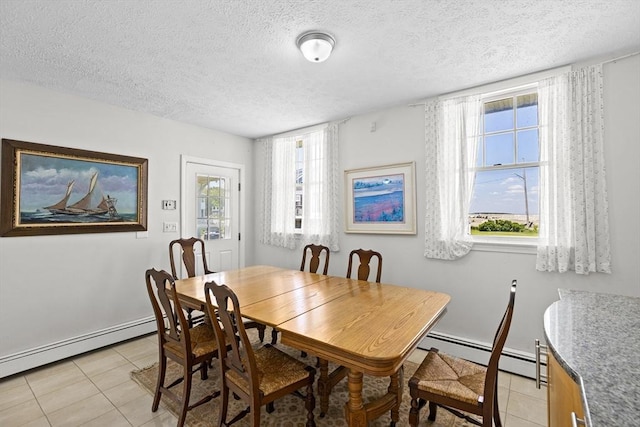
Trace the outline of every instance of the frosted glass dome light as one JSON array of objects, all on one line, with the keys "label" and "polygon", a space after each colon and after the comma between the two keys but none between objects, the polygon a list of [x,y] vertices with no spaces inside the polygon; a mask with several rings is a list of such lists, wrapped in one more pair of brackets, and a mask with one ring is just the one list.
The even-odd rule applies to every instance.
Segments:
[{"label": "frosted glass dome light", "polygon": [[329,57],[335,45],[335,40],[329,35],[325,33],[316,32],[312,32],[301,35],[296,42],[298,46],[305,58],[311,62],[323,62]]}]

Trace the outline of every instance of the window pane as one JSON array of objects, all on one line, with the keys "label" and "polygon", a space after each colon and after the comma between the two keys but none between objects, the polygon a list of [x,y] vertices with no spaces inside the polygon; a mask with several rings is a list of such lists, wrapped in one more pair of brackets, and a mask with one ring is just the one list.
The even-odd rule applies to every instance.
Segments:
[{"label": "window pane", "polygon": [[219,196],[220,194],[220,182],[219,178],[215,177],[211,177],[210,176],[208,185],[209,187],[209,196],[214,197]]},{"label": "window pane", "polygon": [[481,167],[484,166],[484,137],[480,136],[477,143],[476,164],[477,167]]},{"label": "window pane", "polygon": [[517,163],[539,162],[538,128],[529,130],[517,132],[517,146],[518,154]]},{"label": "window pane", "polygon": [[295,223],[294,228],[298,230],[302,229],[302,210],[303,208],[302,204],[303,194],[304,172],[304,145],[302,140],[298,140],[296,143],[296,187],[295,210]]},{"label": "window pane", "polygon": [[199,218],[206,218],[207,216],[207,198],[205,197],[198,197],[196,200],[197,205],[196,210],[196,217]]},{"label": "window pane", "polygon": [[513,129],[514,127],[513,98],[507,98],[505,99],[489,102],[484,104],[484,122],[485,132],[488,133]]},{"label": "window pane", "polygon": [[533,94],[522,95],[517,97],[517,128],[529,127],[538,125],[537,93],[531,93]]},{"label": "window pane", "polygon": [[208,176],[204,175],[198,175],[196,178],[196,196],[205,197],[209,196],[208,195],[208,183],[209,179]]},{"label": "window pane", "polygon": [[198,196],[196,199],[196,219],[197,223],[196,230],[197,236],[205,240],[224,239],[230,238],[231,234],[230,228],[225,228],[225,224],[229,224],[229,219],[226,215],[228,210],[227,208],[230,203],[229,180],[225,177],[205,175],[198,175],[196,178],[196,192]]},{"label": "window pane", "polygon": [[221,238],[220,227],[220,221],[217,219],[210,219],[208,222],[208,228],[207,233],[206,240],[213,240]]},{"label": "window pane", "polygon": [[513,133],[505,133],[507,134],[502,134],[486,136],[485,140],[486,158],[486,166],[513,164],[515,156],[514,149]]},{"label": "window pane", "polygon": [[[530,168],[519,168],[503,169],[477,172],[472,197],[469,218],[472,234],[520,236],[525,237],[537,237],[538,215],[538,166]],[[525,187],[527,196],[525,199]]]}]

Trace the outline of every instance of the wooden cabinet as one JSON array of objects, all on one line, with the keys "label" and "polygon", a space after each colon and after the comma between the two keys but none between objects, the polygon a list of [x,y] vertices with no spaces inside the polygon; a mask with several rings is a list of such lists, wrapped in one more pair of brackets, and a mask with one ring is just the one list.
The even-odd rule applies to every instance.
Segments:
[{"label": "wooden cabinet", "polygon": [[584,419],[584,413],[582,404],[580,387],[569,375],[562,367],[550,351],[548,351],[547,364],[548,398],[548,427],[572,427],[571,413],[574,412],[579,419]]}]

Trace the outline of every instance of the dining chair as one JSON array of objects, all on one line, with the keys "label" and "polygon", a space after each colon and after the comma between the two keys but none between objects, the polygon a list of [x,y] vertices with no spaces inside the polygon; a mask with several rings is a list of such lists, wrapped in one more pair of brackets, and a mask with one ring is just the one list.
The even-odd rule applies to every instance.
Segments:
[{"label": "dining chair", "polygon": [[[409,423],[412,427],[419,426],[419,410],[429,402],[429,421],[435,421],[438,406],[474,424],[485,427],[502,426],[498,406],[498,364],[510,327],[514,306],[517,281],[513,280],[511,284],[508,305],[494,337],[492,349],[487,367],[442,353],[432,347],[423,361],[409,381],[411,404]],[[481,417],[481,422],[462,412],[470,413]]]},{"label": "dining chair", "polygon": [[[202,380],[207,379],[207,366],[219,353],[215,333],[211,326],[202,323],[190,328],[178,298],[174,278],[165,270],[148,269],[145,274],[146,286],[153,309],[157,325],[159,353],[159,369],[152,407],[152,412],[156,412],[163,394],[177,402],[180,407],[180,414],[178,420],[178,426],[184,425],[187,411],[203,404],[218,396],[221,392],[217,391],[204,397],[195,403],[190,404],[190,397],[193,374],[200,371]],[[168,385],[164,385],[168,359],[182,365],[183,375]],[[181,394],[175,392],[171,389],[180,383],[184,383]]]},{"label": "dining chair", "polygon": [[[323,253],[324,253],[323,275],[327,275],[330,256],[330,251],[328,247],[322,245],[308,244],[303,249],[303,254],[300,271],[305,271],[307,254],[310,253],[311,255],[308,266],[309,266],[309,272],[313,273],[317,273]],[[277,331],[272,332],[272,345],[277,340]],[[301,350],[301,356],[306,358],[307,353]],[[273,334],[276,333],[276,337],[274,340]]]},{"label": "dining chair", "polygon": [[[318,382],[319,393],[321,397],[321,410],[320,417],[324,416],[324,410],[326,410],[328,396],[335,385],[348,375],[348,369],[343,366],[336,367],[332,372],[328,373],[328,361],[318,357],[317,364],[321,372],[319,383]],[[354,256],[358,255],[359,263],[357,270],[357,279],[368,281],[371,270],[371,260],[376,257],[377,264],[376,283],[380,283],[382,268],[382,256],[379,252],[371,250],[358,249],[350,252],[347,272],[346,277],[351,279],[354,261]],[[326,371],[327,375],[323,375]]]},{"label": "dining chair", "polygon": [[[178,239],[174,240],[169,243],[169,250],[170,262],[172,274],[175,280],[180,279],[178,268],[179,262],[174,261],[178,245],[180,249],[179,254],[186,271],[188,277],[193,277],[197,275],[196,258],[196,254],[199,250],[202,256],[202,264],[203,270],[202,274],[214,273],[208,267],[206,256],[204,240],[193,237],[186,239]],[[190,308],[186,308],[188,321],[190,326],[196,323],[204,321],[204,314],[198,314],[194,315],[194,309]]]},{"label": "dining chair", "polygon": [[309,244],[304,247],[303,252],[302,261],[300,271],[305,271],[307,255],[310,252],[309,267],[308,271],[312,273],[317,273],[320,263],[323,252],[324,254],[324,263],[322,273],[323,275],[327,275],[330,255],[330,251],[328,247],[321,245]]},{"label": "dining chair", "polygon": [[[322,259],[324,259],[322,274],[327,276],[330,256],[330,249],[327,247],[322,245],[308,244],[303,248],[302,263],[301,261],[300,271],[304,271],[308,264],[308,271],[312,273],[317,273]],[[271,344],[275,344],[277,341],[277,329],[272,329],[272,339]],[[302,351],[300,356],[306,357],[306,352]],[[307,265],[307,255],[310,254],[309,261]]]},{"label": "dining chair", "polygon": [[358,249],[350,252],[348,266],[346,277],[351,279],[352,273],[352,267],[354,255],[358,255],[359,261],[359,265],[357,269],[357,280],[368,280],[371,268],[370,266],[372,258],[377,258],[377,272],[375,281],[380,284],[382,268],[382,256],[378,251]]},{"label": "dining chair", "polygon": [[[211,319],[215,319],[215,312],[218,316],[213,326],[220,348],[219,358],[222,400],[220,404],[218,426],[228,426],[250,414],[252,426],[256,427],[260,425],[261,406],[267,405],[267,412],[273,412],[273,401],[289,394],[294,394],[304,399],[307,412],[307,427],[315,427],[314,415],[315,401],[313,390],[315,369],[292,357],[269,344],[254,348],[247,335],[243,322],[238,321],[241,317],[241,308],[236,295],[229,287],[211,281],[205,284],[206,306]],[[248,404],[247,408],[236,415],[231,421],[227,422],[228,403],[230,390],[235,397],[243,400]],[[300,388],[307,388],[305,397],[300,392]],[[217,309],[211,304],[215,297]],[[229,349],[223,344],[229,342]]]},{"label": "dining chair", "polygon": [[[187,273],[187,277],[195,277],[198,273],[196,265],[196,253],[200,251],[202,258],[203,274],[210,274],[215,272],[209,269],[206,256],[205,243],[202,239],[194,237],[184,239],[183,238],[174,240],[169,243],[169,251],[172,274],[175,280],[179,280],[178,269],[178,264],[175,260],[175,256],[178,251],[178,246],[180,249],[180,257]],[[244,319],[246,328],[257,328],[261,343],[264,341],[266,326],[259,323]],[[192,308],[187,308],[187,318],[190,325],[200,322],[205,321],[205,315],[201,314],[194,316]]]}]

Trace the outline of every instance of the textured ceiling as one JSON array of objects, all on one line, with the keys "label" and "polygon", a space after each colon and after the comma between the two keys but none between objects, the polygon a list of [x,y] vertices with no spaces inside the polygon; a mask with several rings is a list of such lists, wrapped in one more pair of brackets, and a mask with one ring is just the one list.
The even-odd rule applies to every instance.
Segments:
[{"label": "textured ceiling", "polygon": [[[253,138],[421,100],[427,97],[602,56],[640,51],[640,0],[375,0],[357,1],[335,0],[280,1],[274,0],[0,0],[0,78],[25,82],[188,123]],[[308,63],[294,44],[299,34],[311,30],[326,30],[337,39],[334,53],[325,63]]]}]

